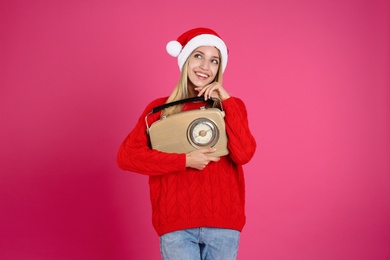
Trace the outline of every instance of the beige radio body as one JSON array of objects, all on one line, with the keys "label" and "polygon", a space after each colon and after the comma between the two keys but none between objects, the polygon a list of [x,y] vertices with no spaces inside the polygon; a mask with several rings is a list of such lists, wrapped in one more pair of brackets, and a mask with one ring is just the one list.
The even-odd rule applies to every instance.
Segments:
[{"label": "beige radio body", "polygon": [[[206,108],[203,107],[199,109],[186,111],[172,115],[168,117],[160,119],[152,124],[150,127],[147,125],[151,143],[153,149],[170,153],[188,153],[197,149],[206,148],[216,148],[216,152],[209,154],[212,156],[223,156],[229,153],[227,146],[228,139],[226,133],[224,117],[225,117],[225,112],[217,108]],[[145,120],[147,121],[147,116]]]}]

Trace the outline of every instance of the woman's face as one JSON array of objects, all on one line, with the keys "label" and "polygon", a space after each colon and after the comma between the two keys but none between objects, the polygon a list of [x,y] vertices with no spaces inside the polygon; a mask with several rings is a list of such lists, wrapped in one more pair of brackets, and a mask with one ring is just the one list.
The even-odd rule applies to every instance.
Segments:
[{"label": "woman's face", "polygon": [[198,87],[204,87],[213,82],[218,72],[220,60],[219,53],[218,49],[214,47],[208,46],[201,46],[194,50],[192,54],[189,56],[188,69],[188,75],[189,85],[193,87],[193,88]]}]

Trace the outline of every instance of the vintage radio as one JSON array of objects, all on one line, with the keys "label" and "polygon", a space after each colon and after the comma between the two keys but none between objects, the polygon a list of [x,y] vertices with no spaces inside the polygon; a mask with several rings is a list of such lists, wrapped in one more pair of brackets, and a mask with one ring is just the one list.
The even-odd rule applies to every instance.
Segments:
[{"label": "vintage radio", "polygon": [[145,118],[147,129],[151,142],[152,148],[161,151],[171,153],[188,153],[197,149],[204,148],[216,148],[216,152],[209,154],[212,156],[223,156],[229,153],[227,146],[227,138],[224,119],[225,115],[221,103],[221,109],[214,107],[210,108],[202,107],[199,109],[185,111],[166,117],[161,118],[149,126],[147,119],[148,115],[155,113],[173,105],[188,102],[204,100],[204,97],[195,97],[181,100],[165,104],[154,108]]}]

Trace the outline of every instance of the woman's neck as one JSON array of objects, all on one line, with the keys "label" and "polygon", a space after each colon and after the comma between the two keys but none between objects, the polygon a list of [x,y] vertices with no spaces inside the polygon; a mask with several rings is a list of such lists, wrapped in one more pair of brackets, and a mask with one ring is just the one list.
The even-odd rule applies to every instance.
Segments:
[{"label": "woman's neck", "polygon": [[195,86],[190,82],[189,81],[187,86],[188,90],[188,95],[189,99],[191,97],[196,97],[198,94],[198,92],[194,90]]}]

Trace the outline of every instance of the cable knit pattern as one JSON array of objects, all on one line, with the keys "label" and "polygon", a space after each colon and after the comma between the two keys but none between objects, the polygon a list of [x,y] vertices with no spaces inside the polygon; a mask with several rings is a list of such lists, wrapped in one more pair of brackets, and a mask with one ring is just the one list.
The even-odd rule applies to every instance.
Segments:
[{"label": "cable knit pattern", "polygon": [[[243,101],[233,96],[223,102],[223,107],[226,113],[225,119],[228,141],[229,155],[223,157],[217,162],[211,162],[205,169],[201,171],[186,167],[186,155],[166,153],[150,149],[150,143],[146,131],[145,116],[155,107],[165,103],[167,98],[160,98],[155,100],[148,105],[135,127],[121,144],[118,154],[118,164],[120,168],[129,171],[149,175],[150,196],[152,207],[152,219],[154,228],[159,235],[178,230],[199,227],[215,227],[235,229],[241,231],[245,223],[245,189],[242,165],[250,161],[254,154],[256,147],[256,143],[249,129],[246,109]],[[203,101],[196,103],[188,103],[184,109],[196,109],[203,105]],[[150,124],[159,119],[159,112],[148,117],[148,123]]]}]

